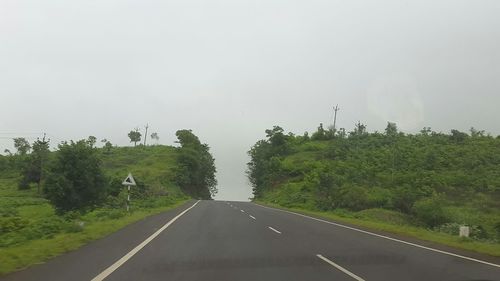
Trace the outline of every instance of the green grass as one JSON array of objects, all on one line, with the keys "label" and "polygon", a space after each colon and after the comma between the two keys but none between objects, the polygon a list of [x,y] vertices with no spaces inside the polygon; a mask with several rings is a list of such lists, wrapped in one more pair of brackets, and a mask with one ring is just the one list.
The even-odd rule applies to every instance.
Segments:
[{"label": "green grass", "polygon": [[57,234],[50,238],[31,240],[21,244],[3,248],[0,248],[0,275],[15,271],[37,263],[40,263],[68,251],[74,250],[91,241],[101,238],[122,228],[127,225],[145,218],[148,216],[172,209],[181,205],[188,201],[188,199],[183,199],[168,206],[159,207],[151,209],[140,210],[116,219],[109,219],[101,221],[92,221],[87,223],[82,231],[74,233],[65,233]]},{"label": "green grass", "polygon": [[366,210],[355,213],[341,210],[336,213],[332,212],[315,211],[296,207],[286,207],[264,201],[256,200],[255,202],[260,204],[304,214],[335,221],[359,226],[371,229],[409,237],[416,238],[421,240],[433,242],[453,247],[459,249],[471,251],[492,256],[500,257],[500,244],[496,243],[491,243],[462,238],[444,233],[433,231],[423,228],[410,225],[408,219],[403,215],[398,213],[385,210],[378,212],[373,210]]},{"label": "green grass", "polygon": [[125,192],[113,200],[87,213],[72,213],[61,216],[57,215],[52,205],[37,192],[36,186],[32,186],[30,190],[18,190],[18,183],[20,179],[19,172],[14,170],[0,170],[0,275],[24,268],[34,264],[42,262],[68,251],[76,249],[88,242],[105,236],[127,225],[151,215],[177,207],[189,199],[173,182],[176,166],[176,155],[175,148],[168,146],[152,146],[148,147],[116,147],[107,153],[101,150],[102,167],[106,175],[111,179],[123,180],[130,171],[136,180],[148,186],[150,198],[132,198],[131,213],[127,214],[123,208],[124,204]]}]

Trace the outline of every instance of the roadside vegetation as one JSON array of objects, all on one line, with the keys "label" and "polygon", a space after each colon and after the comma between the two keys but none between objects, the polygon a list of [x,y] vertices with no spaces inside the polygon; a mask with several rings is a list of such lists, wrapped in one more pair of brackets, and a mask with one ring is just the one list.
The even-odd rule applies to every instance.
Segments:
[{"label": "roadside vegetation", "polygon": [[[40,139],[31,144],[21,138],[15,140],[16,152],[5,156],[0,155],[0,275],[26,267],[81,246],[90,241],[100,238],[144,217],[179,206],[192,198],[209,199],[217,191],[216,186],[214,161],[207,145],[201,144],[196,136],[189,130],[178,131],[180,147],[158,145],[127,147],[115,147],[107,140],[102,141],[104,147],[96,148],[96,138],[92,136],[85,140],[62,142],[55,151],[49,151],[49,140]],[[127,192],[122,185],[123,180],[131,171],[138,185],[131,188],[130,212],[126,212]],[[193,144],[185,141],[188,137],[192,140],[198,140]],[[132,142],[141,140],[135,134]],[[185,160],[185,153],[190,155],[190,159]]]},{"label": "roadside vegetation", "polygon": [[[310,136],[306,133],[302,135],[287,134],[278,126],[266,131],[266,139],[258,141],[249,152],[252,161],[248,164],[248,177],[253,186],[254,200],[266,204],[270,204],[395,233],[408,235],[423,239],[492,255],[500,256],[500,139],[473,128],[467,133],[454,130],[447,134],[432,131],[429,127],[416,134],[408,134],[398,131],[396,124],[389,122],[384,132],[368,132],[365,125],[358,123],[352,131],[324,129],[322,125]],[[469,238],[458,238],[460,225],[470,226],[471,234]]]}]

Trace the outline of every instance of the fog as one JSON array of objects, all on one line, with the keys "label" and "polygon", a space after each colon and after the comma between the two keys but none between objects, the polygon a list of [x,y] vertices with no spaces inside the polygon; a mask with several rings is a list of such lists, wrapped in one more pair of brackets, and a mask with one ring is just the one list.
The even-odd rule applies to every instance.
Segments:
[{"label": "fog", "polygon": [[494,1],[239,1],[122,1],[43,1],[1,0],[0,5],[0,150],[12,149],[12,137],[22,136],[32,140],[46,133],[54,147],[62,140],[87,138],[90,134],[118,145],[130,145],[127,133],[136,127],[150,126],[149,132],[158,132],[162,144],[174,145],[176,129],[190,129],[212,148],[218,170],[219,192],[217,199],[246,200],[252,195],[245,174],[248,149],[258,140],[265,137],[264,130],[276,124],[296,134],[314,131],[321,121],[327,126],[332,123],[332,106],[339,104],[337,125],[351,131],[357,121],[367,124],[369,131],[383,130],[389,120],[406,132],[418,132],[424,125],[443,133],[455,128],[466,132],[473,126],[496,135],[500,133],[500,1]]}]

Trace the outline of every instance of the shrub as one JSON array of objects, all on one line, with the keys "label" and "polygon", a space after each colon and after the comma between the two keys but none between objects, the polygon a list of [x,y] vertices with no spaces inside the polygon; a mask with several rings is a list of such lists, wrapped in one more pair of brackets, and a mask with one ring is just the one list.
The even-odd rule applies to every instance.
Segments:
[{"label": "shrub", "polygon": [[85,223],[82,221],[75,221],[71,223],[68,223],[65,227],[65,232],[70,233],[75,233],[80,232],[84,230]]},{"label": "shrub", "polygon": [[434,227],[445,223],[449,221],[449,219],[444,209],[443,210],[443,205],[444,201],[438,197],[430,197],[417,201],[414,205],[412,209],[412,214],[419,220],[425,224],[430,227]]},{"label": "shrub", "polygon": [[335,205],[339,207],[344,208],[355,211],[363,210],[369,207],[369,200],[367,192],[365,188],[358,186],[349,185],[342,187],[340,191],[338,196],[334,199],[337,203]]},{"label": "shrub", "polygon": [[29,224],[28,220],[15,216],[17,217],[12,217],[0,218],[0,234],[8,233],[9,232],[16,231],[23,228]]},{"label": "shrub", "polygon": [[55,217],[51,217],[45,219],[39,220],[35,223],[31,224],[22,231],[22,234],[26,239],[31,240],[43,238],[49,238],[53,237],[53,235],[58,233],[65,228],[65,222],[61,218]]},{"label": "shrub", "polygon": [[[454,236],[458,236],[459,235],[460,227],[465,224],[462,224],[453,222],[451,223],[446,223],[436,227],[435,226],[433,230],[449,234]],[[473,226],[469,226],[470,230],[469,238],[477,240],[481,240],[488,239],[489,237],[485,229],[480,225],[471,225]]]},{"label": "shrub", "polygon": [[497,222],[494,227],[494,228],[496,232],[497,237],[500,239],[500,222]]},{"label": "shrub", "polygon": [[96,205],[104,198],[106,191],[106,181],[100,166],[100,162],[96,148],[92,147],[86,140],[81,140],[77,142],[65,143],[60,144],[55,163],[51,168],[44,187],[44,191],[46,196],[55,207],[58,212],[65,212],[73,210],[79,210]]}]

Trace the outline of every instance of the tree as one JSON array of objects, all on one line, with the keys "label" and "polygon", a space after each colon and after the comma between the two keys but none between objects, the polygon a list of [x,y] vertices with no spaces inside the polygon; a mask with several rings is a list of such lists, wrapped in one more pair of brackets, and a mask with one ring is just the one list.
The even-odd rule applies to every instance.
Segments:
[{"label": "tree", "polygon": [[28,141],[24,138],[14,138],[14,146],[17,150],[17,154],[22,155],[26,155],[29,151],[31,148],[31,147]]},{"label": "tree", "polygon": [[396,136],[398,133],[398,131],[396,123],[389,122],[388,121],[387,126],[385,129],[385,134],[388,136]]},{"label": "tree", "polygon": [[366,135],[368,134],[366,130],[366,125],[365,125],[358,121],[355,125],[354,131],[349,133],[351,137],[352,136],[361,136]]},{"label": "tree", "polygon": [[325,130],[322,123],[321,122],[316,132],[312,134],[311,140],[324,140],[326,139],[326,135]]},{"label": "tree", "polygon": [[193,134],[191,130],[178,130],[176,135],[181,146],[178,150],[178,155],[177,160],[178,166],[177,177],[176,181],[184,191],[194,197],[198,198],[209,199],[217,193],[217,181],[215,177],[216,170],[215,165],[215,161],[209,151],[209,146],[205,144],[202,144],[197,136]]},{"label": "tree", "polygon": [[50,140],[46,140],[44,136],[42,140],[38,139],[33,143],[32,148],[32,152],[26,162],[22,170],[22,178],[18,188],[23,189],[29,188],[29,183],[36,183],[38,194],[41,190],[41,185],[43,177],[43,173],[45,168],[45,163],[47,162],[49,153],[49,144]]},{"label": "tree", "polygon": [[106,153],[110,153],[113,146],[111,142],[110,141],[106,141],[105,145],[104,143],[104,148],[106,152]]},{"label": "tree", "polygon": [[485,135],[485,131],[483,130],[478,130],[473,127],[470,128],[471,137],[475,138],[480,137],[484,137]]},{"label": "tree", "polygon": [[87,140],[87,143],[92,147],[94,147],[95,143],[96,145],[97,139],[95,136],[89,136]]},{"label": "tree", "polygon": [[137,142],[139,142],[141,141],[141,137],[142,135],[137,128],[135,130],[131,131],[128,134],[129,139],[130,137],[130,142],[134,142],[134,146],[136,146]]},{"label": "tree", "polygon": [[93,206],[99,203],[104,197],[106,193],[106,179],[101,169],[101,163],[96,149],[85,140],[81,140],[76,142],[71,141],[70,143],[64,142],[59,145],[54,164],[49,171],[44,186],[44,192],[46,197],[55,207],[58,212],[64,212],[72,210],[79,210]]},{"label": "tree", "polygon": [[337,134],[337,136],[340,136],[338,137],[342,139],[346,138],[347,134],[345,128],[340,128]]},{"label": "tree", "polygon": [[451,131],[450,141],[451,140],[457,143],[462,143],[467,139],[468,135],[466,133],[458,131],[459,130],[453,129]]},{"label": "tree", "polygon": [[155,140],[157,143],[159,139],[158,133],[154,132],[155,133],[152,133],[150,137],[151,137],[151,139]]},{"label": "tree", "polygon": [[4,153],[10,156],[12,156],[13,155],[11,151],[8,149],[6,149],[5,148]]},{"label": "tree", "polygon": [[431,128],[429,127],[424,127],[420,132],[421,134],[427,136],[431,134],[432,132]]},{"label": "tree", "polygon": [[284,129],[279,126],[274,126],[273,129],[269,129],[265,130],[267,138],[268,138],[268,143],[270,143],[272,150],[272,154],[276,156],[285,155],[289,152],[289,150],[288,139],[292,137],[284,134]]}]

